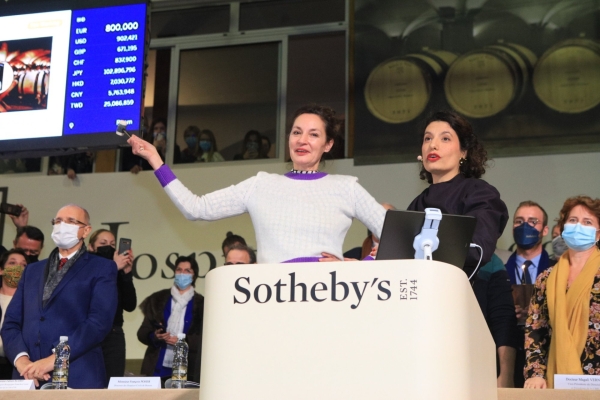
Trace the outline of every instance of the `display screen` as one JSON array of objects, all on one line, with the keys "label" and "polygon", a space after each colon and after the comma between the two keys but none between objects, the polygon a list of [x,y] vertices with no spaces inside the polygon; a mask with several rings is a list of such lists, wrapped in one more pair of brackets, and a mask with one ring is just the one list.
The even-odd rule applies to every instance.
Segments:
[{"label": "display screen", "polygon": [[121,145],[124,140],[114,134],[118,120],[127,120],[129,132],[134,133],[140,129],[144,86],[144,63],[146,39],[147,4],[143,3],[80,9],[57,10],[0,17],[0,152],[51,149],[61,147],[97,148]]}]

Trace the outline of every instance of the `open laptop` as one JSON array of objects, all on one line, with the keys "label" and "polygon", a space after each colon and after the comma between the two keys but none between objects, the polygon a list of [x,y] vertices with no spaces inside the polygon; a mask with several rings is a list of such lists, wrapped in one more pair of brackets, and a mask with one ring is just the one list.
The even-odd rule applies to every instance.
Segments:
[{"label": "open laptop", "polygon": [[[421,232],[425,218],[425,212],[411,211],[387,210],[376,260],[409,259],[414,259],[415,253],[413,246],[414,238]],[[464,216],[444,214],[438,228],[439,248],[433,252],[433,260],[443,262],[463,268],[469,249],[476,223],[476,218],[472,216]]]}]

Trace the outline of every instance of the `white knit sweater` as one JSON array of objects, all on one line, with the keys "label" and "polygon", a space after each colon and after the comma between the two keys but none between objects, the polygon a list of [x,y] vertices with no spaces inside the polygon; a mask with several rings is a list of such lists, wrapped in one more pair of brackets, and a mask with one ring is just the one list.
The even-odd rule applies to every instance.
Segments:
[{"label": "white knit sweater", "polygon": [[381,232],[386,210],[358,183],[357,177],[338,175],[329,175],[313,180],[299,180],[280,175],[260,172],[256,175],[238,184],[201,196],[194,194],[176,179],[167,184],[164,189],[174,203],[188,220],[216,220],[248,212],[253,222],[257,243],[257,257],[259,263],[278,263],[300,257],[321,257],[322,252],[330,253],[341,259],[343,258],[342,245],[353,218],[357,218],[379,237]]}]

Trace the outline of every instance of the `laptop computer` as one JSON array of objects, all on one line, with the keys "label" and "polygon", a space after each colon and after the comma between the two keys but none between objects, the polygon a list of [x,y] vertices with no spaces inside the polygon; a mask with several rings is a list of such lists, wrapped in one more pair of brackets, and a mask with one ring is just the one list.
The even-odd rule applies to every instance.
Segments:
[{"label": "laptop computer", "polygon": [[[425,218],[425,212],[412,211],[388,210],[385,218],[376,260],[410,259],[414,259],[415,253],[413,246],[414,238],[421,232]],[[463,268],[469,249],[476,223],[476,218],[472,216],[464,216],[444,214],[438,228],[439,248],[432,253],[433,260],[443,262]]]}]

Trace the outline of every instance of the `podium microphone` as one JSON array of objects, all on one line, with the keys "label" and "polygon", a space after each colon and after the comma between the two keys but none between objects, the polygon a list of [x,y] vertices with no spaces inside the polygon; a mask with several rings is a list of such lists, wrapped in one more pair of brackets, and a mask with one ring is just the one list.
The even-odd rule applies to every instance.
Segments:
[{"label": "podium microphone", "polygon": [[422,161],[422,156],[420,155],[416,157],[418,158],[417,159],[418,161]]},{"label": "podium microphone", "polygon": [[131,137],[131,136],[127,131],[126,129],[127,125],[127,121],[123,120],[119,120],[117,124],[117,128],[115,133],[120,136],[127,135],[130,139]]}]

